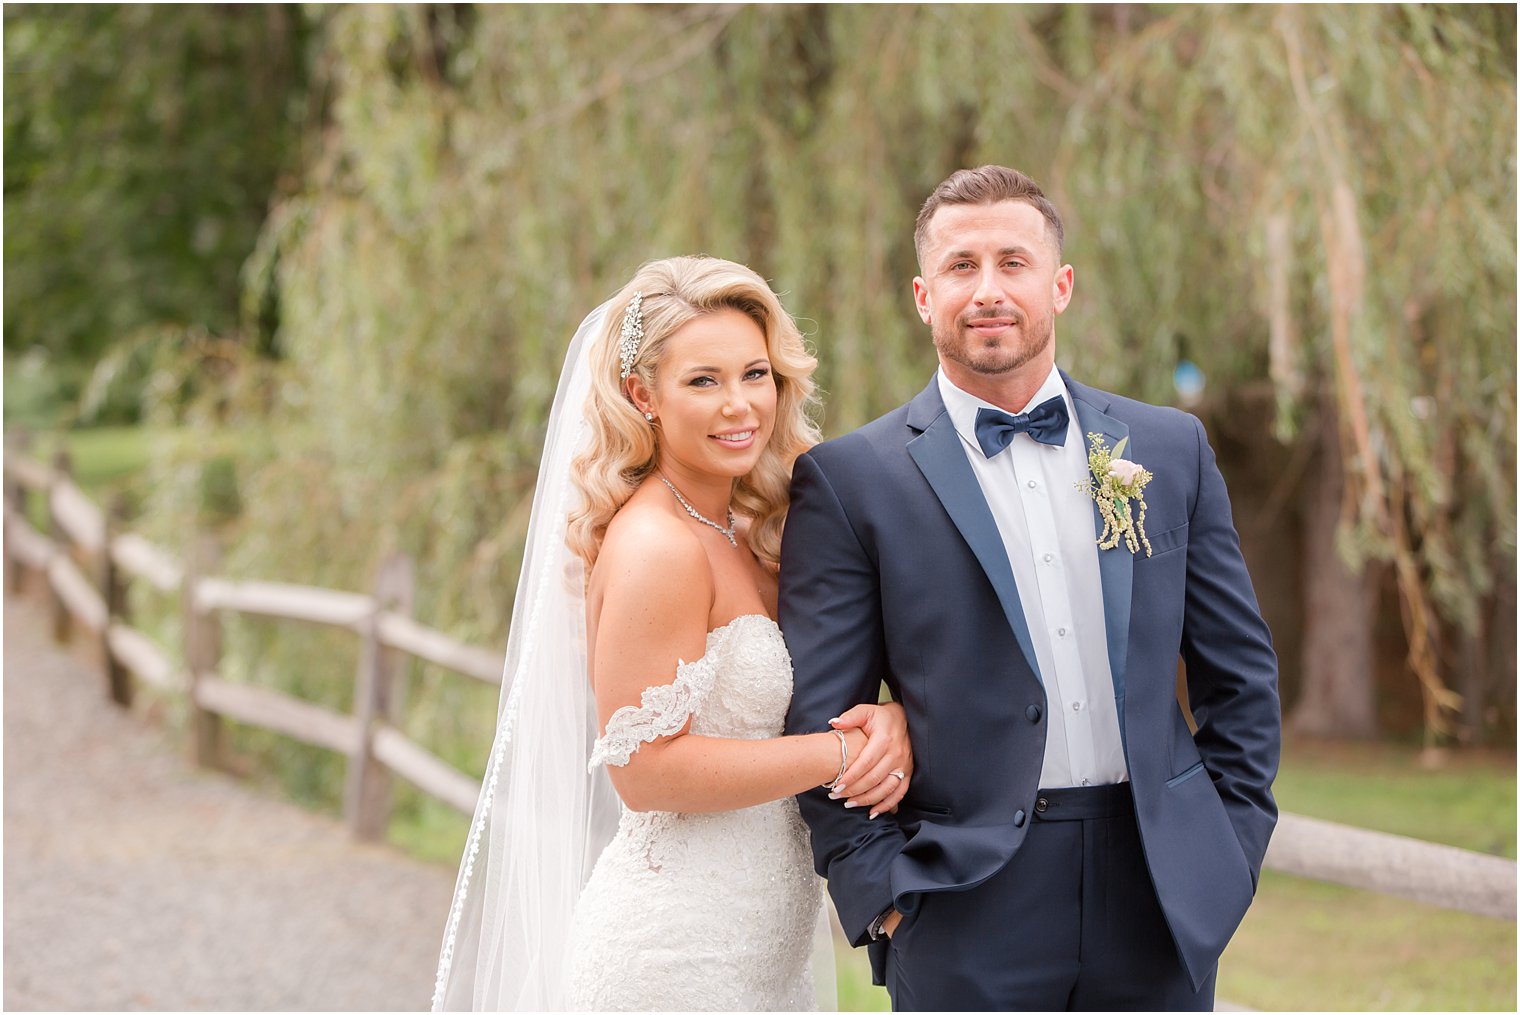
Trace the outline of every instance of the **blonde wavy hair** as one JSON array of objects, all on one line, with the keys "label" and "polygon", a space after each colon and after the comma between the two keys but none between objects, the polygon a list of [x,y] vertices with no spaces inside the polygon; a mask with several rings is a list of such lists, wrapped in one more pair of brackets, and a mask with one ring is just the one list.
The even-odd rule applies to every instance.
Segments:
[{"label": "blonde wavy hair", "polygon": [[711,257],[681,256],[645,263],[611,302],[602,332],[590,352],[592,377],[585,413],[591,427],[590,445],[575,459],[571,474],[584,499],[570,514],[566,539],[570,549],[584,559],[588,572],[594,565],[611,519],[659,463],[657,431],[633,404],[622,379],[618,345],[624,313],[635,293],[643,293],[641,306],[644,336],[632,369],[651,390],[669,337],[692,319],[726,309],[737,310],[752,319],[763,332],[778,396],[774,431],[754,469],[735,483],[732,501],[734,513],[750,518],[747,543],[759,559],[778,564],[792,469],[797,457],[821,439],[814,417],[817,404],[812,374],[817,365],[795,324],[767,283],[755,271],[734,262]]}]

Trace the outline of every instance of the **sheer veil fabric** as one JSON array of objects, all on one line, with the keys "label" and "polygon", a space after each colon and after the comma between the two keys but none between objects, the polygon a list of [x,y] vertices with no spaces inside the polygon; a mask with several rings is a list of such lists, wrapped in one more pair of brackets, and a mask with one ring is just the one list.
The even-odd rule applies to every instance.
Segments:
[{"label": "sheer veil fabric", "polygon": [[590,437],[584,415],[591,376],[588,352],[605,327],[607,303],[585,318],[571,341],[549,419],[507,647],[497,728],[447,922],[433,997],[433,1010],[558,1010],[563,1008],[565,951],[577,899],[598,855],[616,831],[620,804],[603,767],[588,772],[587,763],[598,729],[587,670],[583,563],[565,544],[567,517],[578,495],[571,478],[571,462]]},{"label": "sheer veil fabric", "polygon": [[[587,668],[583,562],[564,544],[568,515],[579,495],[570,477],[573,459],[590,440],[586,409],[591,377],[589,349],[603,336],[610,300],[585,317],[570,343],[548,424],[506,653],[497,728],[447,920],[432,1001],[433,1011],[565,1010],[567,952],[577,902],[599,856],[617,830],[621,805],[603,766],[587,767],[599,729]],[[820,912],[811,965],[821,1009],[836,1008],[832,940],[826,903]]]}]

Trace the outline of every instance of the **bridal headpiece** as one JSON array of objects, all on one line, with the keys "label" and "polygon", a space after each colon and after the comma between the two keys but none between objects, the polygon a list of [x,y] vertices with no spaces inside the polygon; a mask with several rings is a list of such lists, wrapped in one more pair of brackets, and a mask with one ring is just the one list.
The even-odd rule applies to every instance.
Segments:
[{"label": "bridal headpiece", "polygon": [[631,375],[632,369],[644,337],[643,321],[641,307],[643,294],[640,290],[634,294],[624,312],[619,342],[619,348],[621,368],[620,377],[625,382]]}]

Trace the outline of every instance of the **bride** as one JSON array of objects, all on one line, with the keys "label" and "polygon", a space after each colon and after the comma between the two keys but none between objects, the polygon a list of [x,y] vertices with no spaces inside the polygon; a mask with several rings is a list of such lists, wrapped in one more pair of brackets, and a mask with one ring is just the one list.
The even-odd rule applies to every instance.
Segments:
[{"label": "bride", "polygon": [[838,718],[828,733],[780,736],[791,693],[791,662],[776,622],[776,569],[792,464],[818,437],[808,414],[814,365],[792,320],[761,277],[739,264],[712,258],[680,257],[647,263],[619,294],[585,319],[572,342],[552,410],[509,641],[498,727],[448,920],[433,1001],[434,1010],[796,1010],[816,1007],[810,964],[822,895],[793,795],[824,783],[844,805],[889,811],[904,795],[912,765],[901,708],[861,704]]}]

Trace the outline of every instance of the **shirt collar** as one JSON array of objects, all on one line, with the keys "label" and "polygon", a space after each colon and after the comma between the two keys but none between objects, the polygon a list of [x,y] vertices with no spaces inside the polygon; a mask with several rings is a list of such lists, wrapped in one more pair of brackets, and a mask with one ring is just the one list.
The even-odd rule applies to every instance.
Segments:
[{"label": "shirt collar", "polygon": [[[939,370],[936,374],[940,393],[957,433],[970,444],[978,447],[975,431],[976,412],[980,407],[999,408],[957,387]],[[1058,369],[1053,365],[1043,384],[1019,412],[1024,413],[1052,397],[1061,396],[1066,403],[1069,415],[1074,418],[1070,396]]]}]

